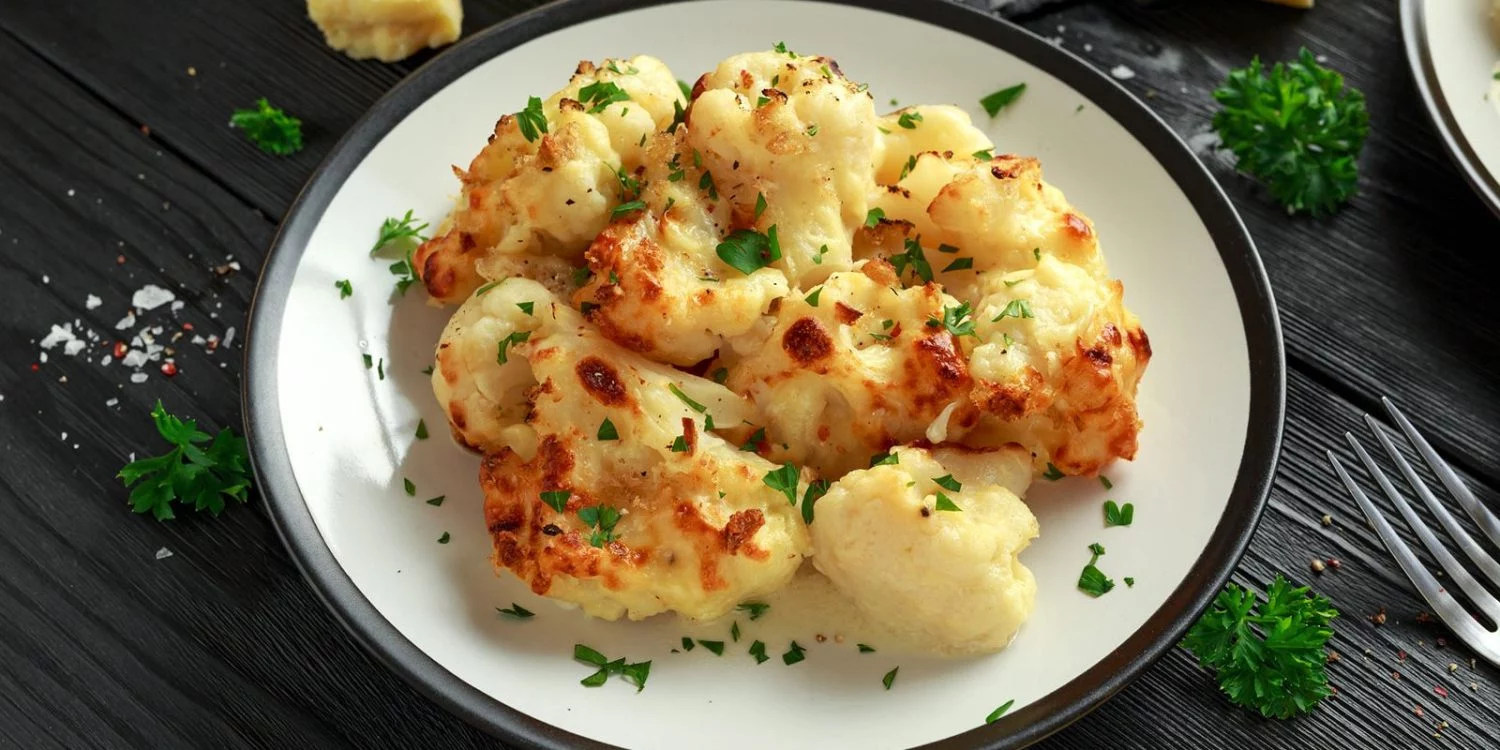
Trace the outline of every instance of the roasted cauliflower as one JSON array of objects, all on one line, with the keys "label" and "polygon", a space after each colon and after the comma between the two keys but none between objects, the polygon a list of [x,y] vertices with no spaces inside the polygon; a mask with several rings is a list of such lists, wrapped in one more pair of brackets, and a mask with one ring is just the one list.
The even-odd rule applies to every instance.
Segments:
[{"label": "roasted cauliflower", "polygon": [[500,119],[488,143],[459,176],[462,192],[454,212],[415,253],[414,264],[432,300],[459,304],[438,343],[432,383],[456,441],[482,455],[480,477],[495,565],[541,593],[605,619],[642,618],[665,612],[709,620],[786,585],[806,557],[869,617],[936,653],[965,654],[998,650],[1011,641],[1034,606],[1035,582],[1018,557],[1038,534],[1037,521],[1020,498],[1039,472],[1094,475],[1115,459],[1134,457],[1141,425],[1134,398],[1151,353],[1149,341],[1106,266],[1093,223],[1044,180],[1036,158],[1001,153],[957,106],[916,106],[878,116],[871,95],[825,58],[777,49],[733,56],[697,79],[686,97],[671,72],[651,57],[580,64],[566,88]]},{"label": "roasted cauliflower", "polygon": [[385,62],[399,61],[424,48],[443,46],[457,39],[461,31],[462,13],[461,0],[308,0],[308,15],[325,37],[327,44],[355,59],[373,58]]}]

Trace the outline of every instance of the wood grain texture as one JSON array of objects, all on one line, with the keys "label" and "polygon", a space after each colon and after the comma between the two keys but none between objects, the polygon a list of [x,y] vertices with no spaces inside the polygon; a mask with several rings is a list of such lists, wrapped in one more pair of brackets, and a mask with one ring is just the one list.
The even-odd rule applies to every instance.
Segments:
[{"label": "wood grain texture", "polygon": [[[0,89],[0,280],[15,298],[0,324],[0,473],[0,747],[476,747],[497,745],[426,700],[352,643],[296,572],[257,501],[215,519],[187,517],[166,525],[129,514],[114,474],[130,455],[159,449],[145,412],[156,398],[211,427],[239,424],[239,347],[210,354],[190,344],[179,347],[180,375],[132,385],[118,363],[102,367],[103,343],[74,358],[56,352],[40,364],[36,343],[54,323],[77,322],[111,341],[132,292],[148,282],[175,290],[185,307],[142,314],[141,323],[221,335],[242,324],[256,272],[277,220],[313,167],[370,103],[426,56],[395,66],[351,62],[325,50],[296,0],[249,3],[12,0],[0,8],[0,62],[16,85]],[[1438,625],[1415,622],[1423,607],[1327,468],[1324,449],[1336,449],[1378,392],[1394,394],[1431,435],[1460,463],[1483,500],[1495,506],[1497,425],[1494,303],[1480,287],[1496,261],[1458,238],[1495,227],[1445,159],[1410,89],[1389,8],[1347,4],[1303,14],[1248,3],[1180,4],[1168,11],[1119,10],[1078,3],[1026,23],[1107,69],[1124,62],[1139,75],[1130,82],[1178,132],[1203,147],[1212,85],[1255,52],[1282,58],[1306,41],[1369,92],[1376,121],[1357,204],[1328,221],[1286,220],[1220,160],[1210,158],[1260,243],[1283,309],[1293,365],[1287,444],[1269,508],[1237,579],[1258,586],[1280,570],[1328,595],[1342,612],[1333,645],[1344,657],[1329,669],[1340,694],[1307,718],[1267,722],[1229,705],[1186,653],[1176,650],[1100,710],[1042,744],[1047,748],[1199,748],[1500,747],[1496,671],[1470,658]],[[309,148],[291,160],[266,157],[225,127],[226,112],[267,94],[310,122]],[[471,31],[536,3],[470,0],[465,30]],[[1312,558],[1340,558],[1341,570],[1315,575],[1306,567]],[[232,255],[244,269],[224,278],[212,271]],[[1382,606],[1389,612],[1384,626],[1366,619]]]}]

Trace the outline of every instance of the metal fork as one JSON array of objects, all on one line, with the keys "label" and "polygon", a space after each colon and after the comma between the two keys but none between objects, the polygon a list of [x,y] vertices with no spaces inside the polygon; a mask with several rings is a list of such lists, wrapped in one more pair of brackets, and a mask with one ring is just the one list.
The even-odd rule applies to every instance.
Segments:
[{"label": "metal fork", "polygon": [[[1420,593],[1449,628],[1474,651],[1492,663],[1500,666],[1500,633],[1488,629],[1456,600],[1421,562],[1347,472],[1337,456],[1330,450],[1327,455],[1336,473],[1376,529],[1384,543]],[[1500,602],[1450,553],[1425,522],[1421,520],[1352,433],[1344,433],[1362,463],[1438,563],[1442,570],[1492,622],[1500,624]],[[1500,587],[1500,564],[1468,534],[1406,461],[1378,422],[1367,413],[1363,418],[1413,490],[1421,498],[1453,540],[1492,585]],[[1482,504],[1389,399],[1382,397],[1383,406],[1437,477],[1491,541],[1500,546],[1500,519]]]}]

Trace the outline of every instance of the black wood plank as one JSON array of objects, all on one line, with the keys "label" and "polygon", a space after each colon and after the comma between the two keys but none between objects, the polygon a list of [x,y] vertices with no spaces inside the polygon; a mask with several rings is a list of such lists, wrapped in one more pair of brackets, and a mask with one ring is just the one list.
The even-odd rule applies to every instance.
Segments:
[{"label": "black wood plank", "polygon": [[[173,344],[181,373],[168,380],[152,364],[148,382],[134,385],[120,362],[101,365],[134,292],[149,282],[175,290],[186,306],[139,313],[140,325],[161,325],[163,342],[191,322],[196,333],[226,335],[230,326],[242,326],[254,276],[274,226],[53,71],[47,63],[0,34],[0,67],[27,89],[0,95],[0,245],[0,279],[11,297],[0,325],[0,439],[0,722],[0,747],[375,747],[398,735],[414,745],[473,746],[483,738],[416,694],[359,649],[337,626],[292,566],[260,507],[232,508],[217,520],[190,516],[165,524],[130,513],[114,474],[132,454],[161,450],[146,413],[156,398],[211,427],[240,424],[238,343],[210,354],[187,337]],[[103,334],[75,357],[54,348],[42,364],[37,341],[62,321]],[[210,269],[234,256],[245,270],[222,279]],[[101,298],[97,309],[85,309],[88,294]]]},{"label": "black wood plank", "polygon": [[[1123,81],[1201,154],[1240,208],[1267,265],[1283,317],[1290,359],[1368,409],[1382,393],[1399,399],[1413,410],[1443,416],[1429,438],[1494,483],[1500,477],[1500,355],[1500,301],[1488,282],[1500,272],[1500,256],[1491,251],[1499,225],[1473,194],[1444,153],[1416,93],[1401,46],[1396,3],[1329,3],[1307,13],[1254,2],[1182,3],[1152,11],[1121,3],[1079,5],[1028,24],[1035,32],[1061,38],[1065,47],[1107,71],[1123,64],[1135,77]],[[1243,67],[1255,54],[1270,60],[1291,59],[1305,44],[1366,94],[1374,125],[1361,164],[1360,194],[1341,212],[1328,219],[1289,218],[1249,180],[1235,176],[1230,156],[1213,150],[1211,93],[1233,67]]]}]

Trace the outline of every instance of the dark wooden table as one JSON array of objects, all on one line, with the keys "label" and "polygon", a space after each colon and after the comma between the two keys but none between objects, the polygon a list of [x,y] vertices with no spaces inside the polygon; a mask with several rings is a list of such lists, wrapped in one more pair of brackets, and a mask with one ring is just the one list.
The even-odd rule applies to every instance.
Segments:
[{"label": "dark wooden table", "polygon": [[[338,138],[372,102],[429,55],[394,65],[353,62],[327,49],[297,0],[217,1],[5,0],[0,19],[0,289],[13,296],[0,320],[0,738],[0,747],[474,747],[495,743],[420,696],[359,648],[338,626],[293,567],[258,501],[213,518],[188,515],[167,524],[131,514],[114,474],[130,455],[159,450],[147,413],[155,399],[212,427],[241,424],[239,331],[267,244],[300,186]],[[1500,262],[1497,221],[1474,197],[1447,158],[1418,100],[1399,42],[1395,1],[1332,2],[1305,13],[1242,0],[1138,8],[1128,3],[1062,2],[1018,19],[1106,70],[1123,63],[1138,74],[1126,83],[1202,154],[1233,196],[1260,247],[1281,306],[1290,368],[1287,437],[1272,499],[1237,579],[1259,584],[1280,570],[1315,587],[1340,609],[1330,673],[1339,694],[1304,719],[1268,722],[1229,705],[1186,653],[1177,649],[1104,707],[1044,744],[1055,748],[1195,748],[1500,747],[1500,682],[1434,621],[1330,473],[1323,451],[1349,455],[1340,438],[1385,393],[1401,402],[1489,505],[1500,506]],[[1285,60],[1305,44],[1367,93],[1374,125],[1362,162],[1360,196],[1345,211],[1324,220],[1289,219],[1209,148],[1210,89],[1254,54]],[[149,283],[169,288],[185,305],[141,314],[140,324],[161,327],[181,373],[134,384],[120,365],[102,366],[135,290]],[[225,126],[229,113],[265,94],[306,121],[307,149],[289,159],[267,157]],[[467,0],[470,33],[535,5],[525,0]],[[39,341],[64,322],[100,335],[74,357],[57,346],[43,363]],[[1338,571],[1310,572],[1313,558],[1341,560]],[[192,335],[218,336],[224,346],[192,344]]]}]

